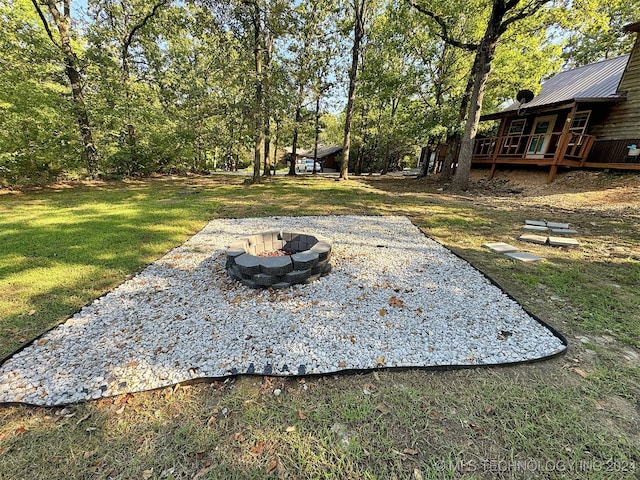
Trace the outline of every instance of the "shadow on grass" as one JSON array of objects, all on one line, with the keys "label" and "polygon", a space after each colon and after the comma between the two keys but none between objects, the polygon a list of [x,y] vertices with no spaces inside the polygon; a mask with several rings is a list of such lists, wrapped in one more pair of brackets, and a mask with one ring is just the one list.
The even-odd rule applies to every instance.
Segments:
[{"label": "shadow on grass", "polygon": [[[585,392],[589,382],[562,369],[562,360],[556,359],[548,363],[495,370],[443,372],[384,372],[364,375],[314,378],[304,381],[250,378],[224,384],[198,385],[125,396],[72,407],[61,412],[19,408],[3,411],[4,429],[0,438],[0,474],[9,472],[17,478],[52,479],[91,477],[108,478],[210,478],[416,478],[416,470],[423,478],[454,479],[544,478],[634,479],[640,456],[634,443],[638,431],[626,437],[608,429],[605,419],[617,416],[619,411],[601,412],[594,406],[599,394]],[[638,421],[624,418],[624,428],[631,432]],[[516,467],[520,476],[512,476]]]}]

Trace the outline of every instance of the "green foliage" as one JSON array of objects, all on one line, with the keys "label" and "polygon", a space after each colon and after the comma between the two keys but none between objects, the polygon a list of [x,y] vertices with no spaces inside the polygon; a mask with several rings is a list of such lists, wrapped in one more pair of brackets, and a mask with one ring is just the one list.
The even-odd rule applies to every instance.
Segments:
[{"label": "green foliage", "polygon": [[612,0],[608,1],[586,1],[576,4],[575,12],[581,16],[580,21],[568,26],[568,33],[564,50],[564,59],[567,64],[575,67],[618,56],[630,52],[633,42],[633,35],[623,31],[623,26],[639,21],[640,0]]},{"label": "green foliage", "polygon": [[63,83],[59,66],[55,60],[56,52],[51,49],[48,38],[40,30],[35,13],[30,2],[23,0],[9,2],[2,0],[0,4],[0,30],[4,31],[0,39],[0,137],[0,184],[43,184],[54,180],[63,169],[71,170],[78,167],[80,146],[78,141],[69,99],[65,94],[66,88]]},{"label": "green foliage", "polygon": [[[76,27],[73,40],[102,176],[137,176],[160,172],[206,172],[232,165],[252,163],[255,144],[256,84],[251,18],[245,1],[163,3],[158,0],[89,1],[82,30]],[[449,46],[442,40],[439,25],[402,2],[380,0],[372,2],[362,52],[353,123],[352,166],[362,170],[393,170],[416,156],[418,146],[438,142],[461,129],[461,108],[473,61],[473,52]],[[87,166],[61,53],[49,38],[30,0],[0,0],[0,169],[0,183],[9,185],[49,183],[61,175],[82,176]],[[279,158],[292,142],[294,128],[298,131],[298,148],[312,148],[315,135],[314,110],[316,97],[320,97],[322,124],[320,143],[342,144],[344,115],[326,112],[340,110],[350,61],[349,42],[352,21],[343,0],[302,1],[258,0],[263,22],[274,45],[269,56],[266,38],[262,38],[265,72],[262,79],[271,143]],[[634,35],[622,34],[622,26],[633,21],[640,2],[584,0],[567,5],[562,0],[514,25],[503,35],[497,49],[484,101],[485,112],[495,111],[521,88],[537,89],[541,79],[560,69],[561,63],[577,65],[626,52]],[[477,43],[485,30],[490,3],[483,0],[423,1],[447,22],[449,36],[462,42]]]}]

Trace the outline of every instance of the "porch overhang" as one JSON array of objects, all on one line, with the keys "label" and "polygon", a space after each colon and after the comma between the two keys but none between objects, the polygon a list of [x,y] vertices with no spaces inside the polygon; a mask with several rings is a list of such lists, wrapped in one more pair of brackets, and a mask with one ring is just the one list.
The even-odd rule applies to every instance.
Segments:
[{"label": "porch overhang", "polygon": [[597,97],[593,98],[585,97],[575,98],[569,101],[563,101],[541,105],[528,109],[524,103],[521,109],[511,109],[481,116],[480,121],[498,120],[503,118],[520,117],[541,114],[559,110],[571,109],[575,106],[581,104],[593,104],[614,105],[626,101],[626,96],[621,95],[613,97]]}]

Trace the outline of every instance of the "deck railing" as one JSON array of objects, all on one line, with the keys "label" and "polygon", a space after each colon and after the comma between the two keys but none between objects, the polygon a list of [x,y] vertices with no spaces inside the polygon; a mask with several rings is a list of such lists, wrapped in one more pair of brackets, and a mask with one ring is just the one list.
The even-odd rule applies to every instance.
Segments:
[{"label": "deck railing", "polygon": [[[478,163],[527,163],[550,164],[555,162],[560,165],[567,164],[584,163],[595,139],[592,135],[569,133],[564,137],[561,132],[546,134],[511,135],[505,136],[480,138],[476,139],[474,147],[473,162]],[[560,145],[564,145],[564,152],[556,159],[556,154]]]}]

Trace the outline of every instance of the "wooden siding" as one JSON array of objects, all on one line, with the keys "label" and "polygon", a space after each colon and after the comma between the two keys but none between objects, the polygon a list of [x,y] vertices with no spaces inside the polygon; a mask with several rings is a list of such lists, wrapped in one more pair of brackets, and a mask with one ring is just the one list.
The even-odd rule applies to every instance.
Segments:
[{"label": "wooden siding", "polygon": [[619,140],[632,138],[636,138],[640,136],[640,32],[637,37],[628,63],[619,87],[619,93],[623,94],[626,93],[627,100],[612,107],[609,113],[602,124],[593,127],[590,132],[600,140]]},{"label": "wooden siding", "polygon": [[594,163],[601,164],[609,164],[616,163],[625,164],[640,163],[640,156],[632,157],[628,155],[629,151],[627,147],[633,144],[640,146],[640,137],[635,139],[621,140],[596,140],[592,149],[586,161],[585,165]]}]

